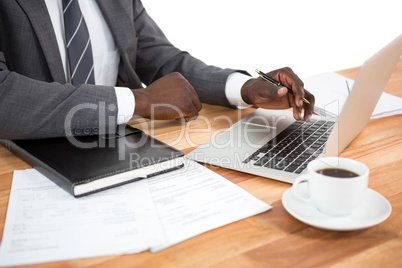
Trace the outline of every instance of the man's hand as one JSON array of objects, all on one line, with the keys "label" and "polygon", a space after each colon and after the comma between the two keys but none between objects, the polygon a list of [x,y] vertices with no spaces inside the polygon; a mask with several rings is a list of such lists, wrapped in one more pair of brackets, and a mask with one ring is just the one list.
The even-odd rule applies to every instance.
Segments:
[{"label": "man's hand", "polygon": [[[267,74],[274,79],[292,90],[294,95],[292,95],[287,92],[287,88],[276,86],[260,78],[251,79],[244,84],[241,90],[242,97],[245,102],[262,108],[275,109],[284,109],[293,107],[293,115],[296,120],[301,120],[301,110],[304,109],[304,120],[309,122],[315,105],[314,96],[306,90],[304,88],[304,84],[296,74],[289,68],[283,68],[267,73]],[[306,98],[311,104],[303,103],[303,98]]]},{"label": "man's hand", "polygon": [[202,107],[202,105],[195,91],[188,81],[179,73],[172,73],[157,80],[144,89],[140,89],[132,90],[136,101],[134,114],[146,118],[161,120],[167,120],[174,119],[186,122],[197,118],[198,114]]}]

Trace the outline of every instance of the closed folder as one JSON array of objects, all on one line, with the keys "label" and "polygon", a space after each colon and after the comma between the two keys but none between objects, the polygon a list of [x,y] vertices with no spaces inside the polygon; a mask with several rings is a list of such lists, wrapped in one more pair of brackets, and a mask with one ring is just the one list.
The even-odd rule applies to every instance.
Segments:
[{"label": "closed folder", "polygon": [[180,168],[183,164],[184,153],[148,135],[140,130],[127,125],[114,134],[108,135],[95,135],[89,136],[52,138],[29,140],[0,140],[6,148],[43,174],[69,193],[76,197],[83,196],[114,187]]}]

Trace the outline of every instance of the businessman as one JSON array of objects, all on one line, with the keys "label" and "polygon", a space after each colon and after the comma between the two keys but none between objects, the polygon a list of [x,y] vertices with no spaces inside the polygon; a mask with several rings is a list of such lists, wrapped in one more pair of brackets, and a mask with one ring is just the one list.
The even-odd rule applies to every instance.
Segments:
[{"label": "businessman", "polygon": [[[253,78],[243,71],[210,66],[173,46],[145,10],[140,0],[0,0],[0,138],[11,139],[38,138],[99,133],[108,132],[125,123],[135,116],[154,119],[188,121],[196,118],[203,102],[237,108],[252,106],[274,109],[293,108],[294,119],[300,119],[304,109],[304,120],[308,121],[313,111],[314,97],[304,89],[302,82],[289,67],[273,71],[268,74],[291,89],[294,94],[288,94],[286,88],[272,85],[259,78]],[[303,103],[302,98],[306,99],[312,104]]]}]

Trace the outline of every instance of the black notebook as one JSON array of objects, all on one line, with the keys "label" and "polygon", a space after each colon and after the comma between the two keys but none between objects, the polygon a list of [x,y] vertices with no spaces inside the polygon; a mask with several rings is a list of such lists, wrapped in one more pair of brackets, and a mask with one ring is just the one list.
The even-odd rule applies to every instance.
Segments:
[{"label": "black notebook", "polygon": [[100,135],[27,140],[0,140],[6,148],[39,171],[73,196],[78,197],[139,180],[145,178],[177,169],[183,166],[184,153],[150,136],[138,129],[127,126],[120,129],[118,133],[110,135]]}]

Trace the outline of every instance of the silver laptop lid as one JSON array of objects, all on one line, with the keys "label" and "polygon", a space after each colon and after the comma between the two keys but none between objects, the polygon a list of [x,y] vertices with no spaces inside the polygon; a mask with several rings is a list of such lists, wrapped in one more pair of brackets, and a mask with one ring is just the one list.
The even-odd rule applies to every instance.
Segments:
[{"label": "silver laptop lid", "polygon": [[369,120],[382,93],[394,69],[402,54],[402,34],[371,57],[364,62],[356,78],[350,94],[344,105],[336,125],[329,138],[325,152],[325,156],[338,156],[353,140],[363,129]]}]

